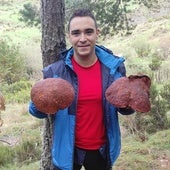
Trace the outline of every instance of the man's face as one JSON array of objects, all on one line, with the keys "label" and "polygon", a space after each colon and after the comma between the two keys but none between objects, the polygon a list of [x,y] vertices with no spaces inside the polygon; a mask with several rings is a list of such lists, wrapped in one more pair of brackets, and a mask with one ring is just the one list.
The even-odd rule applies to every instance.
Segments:
[{"label": "man's face", "polygon": [[76,55],[78,57],[85,57],[89,56],[94,55],[95,50],[94,46],[95,48],[96,41],[98,37],[99,32],[95,25],[95,23],[93,19],[89,17],[76,17],[72,19],[70,23],[69,36],[70,43],[71,43],[74,49],[74,55]]}]

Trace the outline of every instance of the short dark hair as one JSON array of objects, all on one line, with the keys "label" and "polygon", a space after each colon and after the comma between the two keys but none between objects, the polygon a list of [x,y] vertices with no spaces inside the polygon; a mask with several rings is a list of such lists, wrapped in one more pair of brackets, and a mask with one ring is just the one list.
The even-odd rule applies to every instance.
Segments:
[{"label": "short dark hair", "polygon": [[97,23],[95,18],[92,12],[88,9],[79,9],[75,10],[69,20],[68,25],[68,32],[70,28],[70,23],[73,18],[78,17],[89,17],[93,19],[95,23],[96,29],[97,27]]}]

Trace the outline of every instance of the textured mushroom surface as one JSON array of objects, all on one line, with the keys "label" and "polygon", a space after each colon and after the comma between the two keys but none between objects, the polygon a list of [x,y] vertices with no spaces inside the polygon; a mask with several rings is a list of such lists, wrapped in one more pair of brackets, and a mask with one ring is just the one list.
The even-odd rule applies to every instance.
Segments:
[{"label": "textured mushroom surface", "polygon": [[45,113],[53,114],[59,110],[59,109],[63,109],[70,106],[74,98],[74,89],[72,85],[67,81],[61,78],[49,78],[38,81],[37,83],[35,83],[31,90],[31,99],[35,105],[38,110]]},{"label": "textured mushroom surface", "polygon": [[127,108],[129,107],[139,112],[149,112],[151,108],[150,104],[149,95],[150,88],[151,84],[151,81],[149,77],[145,75],[131,75],[128,77],[123,77],[113,82],[108,88],[105,93],[106,98],[108,101],[109,102],[116,107],[121,108]]}]

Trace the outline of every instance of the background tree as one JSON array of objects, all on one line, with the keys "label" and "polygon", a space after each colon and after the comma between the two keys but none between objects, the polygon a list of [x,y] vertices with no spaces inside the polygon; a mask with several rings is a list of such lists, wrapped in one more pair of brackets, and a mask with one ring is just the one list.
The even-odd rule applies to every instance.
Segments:
[{"label": "background tree", "polygon": [[28,26],[38,26],[40,23],[40,12],[37,6],[35,5],[30,4],[32,3],[27,3],[23,5],[23,9],[22,9],[19,11],[20,15],[20,16],[19,20],[26,23]]},{"label": "background tree", "polygon": [[68,21],[68,19],[73,10],[74,10],[81,7],[88,8],[89,8],[93,11],[95,15],[100,28],[101,28],[101,33],[104,37],[109,34],[113,34],[120,33],[126,35],[124,34],[129,34],[133,31],[136,26],[131,19],[131,14],[134,10],[130,8],[131,4],[134,4],[139,7],[142,5],[148,8],[155,8],[155,5],[158,5],[158,1],[156,0],[106,0],[74,0],[70,2],[69,0],[66,0],[66,21]]},{"label": "background tree", "polygon": [[[44,67],[58,60],[58,54],[63,50],[66,48],[65,35],[64,23],[65,13],[65,7],[64,0],[41,0],[41,12],[42,34],[42,38],[41,47],[42,53],[43,67]],[[52,125],[53,121],[51,116],[47,117],[44,122],[43,143],[43,151],[41,159],[41,165],[40,169],[43,170],[53,170],[53,165],[51,161],[51,147],[52,133],[53,133],[52,129]]]},{"label": "background tree", "polygon": [[[154,8],[158,6],[155,6],[159,4],[157,0],[105,0],[75,0],[69,1],[71,0],[65,0],[66,12],[66,24],[68,21],[70,16],[75,9],[80,8],[87,8],[91,9],[94,13],[101,30],[101,34],[104,37],[109,34],[115,34],[119,33],[124,34],[130,34],[136,26],[131,19],[131,13],[134,10],[130,8],[131,4],[134,4],[140,8],[141,4],[142,5],[148,8]],[[20,20],[26,23],[26,24],[30,26],[34,26],[39,25],[40,22],[39,11],[37,6],[30,4],[32,3],[26,3],[28,4],[24,4],[23,9],[19,11],[21,18],[20,16]]]}]

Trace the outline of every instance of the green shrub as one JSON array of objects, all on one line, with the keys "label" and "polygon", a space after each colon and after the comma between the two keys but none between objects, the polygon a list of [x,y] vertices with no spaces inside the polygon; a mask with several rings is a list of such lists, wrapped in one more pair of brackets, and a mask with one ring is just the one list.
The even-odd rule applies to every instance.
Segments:
[{"label": "green shrub", "polygon": [[16,146],[15,149],[15,157],[17,161],[17,163],[24,164],[22,163],[27,164],[33,162],[34,162],[40,159],[40,153],[41,155],[40,146],[41,140],[37,141],[36,139],[32,140],[26,140],[21,143],[21,144]]},{"label": "green shrub", "polygon": [[4,84],[6,83],[1,84],[0,88],[5,98],[6,102],[11,103],[27,103],[30,99],[30,92],[32,85],[30,81],[24,80],[23,80],[10,84]]},{"label": "green shrub", "polygon": [[36,161],[40,159],[41,151],[41,140],[38,138],[40,137],[35,137],[30,139],[24,138],[24,139],[21,143],[17,145],[12,147],[11,145],[10,147],[8,146],[0,145],[0,170],[2,167],[6,167],[10,164],[18,164],[16,165],[21,166],[24,164],[28,164]]},{"label": "green shrub", "polygon": [[163,89],[161,89],[161,96],[163,96],[163,99],[166,105],[167,110],[170,110],[170,103],[169,105],[170,97],[170,83],[168,83],[164,85]]},{"label": "green shrub", "polygon": [[149,44],[150,43],[145,43],[148,41],[144,39],[139,39],[141,38],[138,39],[133,42],[133,46],[139,58],[140,57],[147,57],[151,54],[152,48]]},{"label": "green shrub", "polygon": [[23,56],[22,58],[19,52],[19,48],[15,45],[9,45],[11,41],[9,39],[7,40],[0,40],[0,82],[5,82],[8,84],[10,84],[18,81],[22,79],[20,78],[26,77],[27,73],[26,72],[26,66]]},{"label": "green shrub", "polygon": [[11,148],[8,147],[10,146],[6,146],[0,145],[0,167],[5,165],[12,162],[10,161],[13,160],[14,156],[14,154],[15,153],[11,152]]}]

